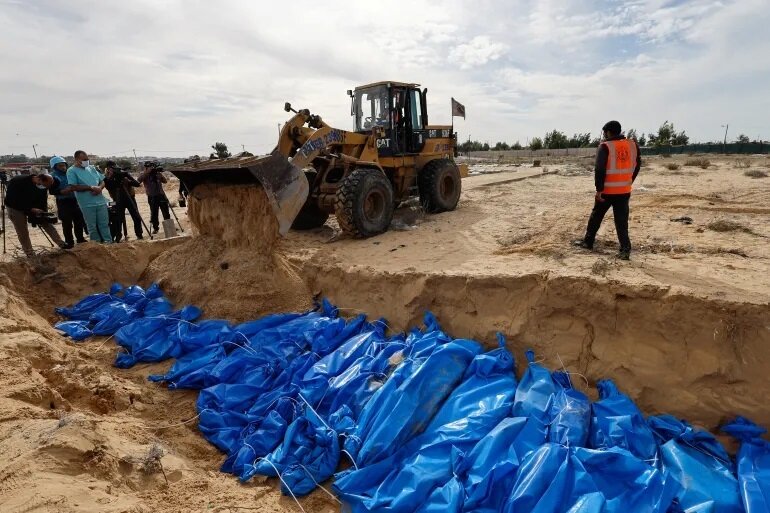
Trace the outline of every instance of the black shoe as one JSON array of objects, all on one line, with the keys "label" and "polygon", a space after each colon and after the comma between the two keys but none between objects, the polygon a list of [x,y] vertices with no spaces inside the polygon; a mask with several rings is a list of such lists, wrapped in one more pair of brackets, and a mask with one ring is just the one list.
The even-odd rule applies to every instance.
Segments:
[{"label": "black shoe", "polygon": [[589,243],[583,239],[578,240],[571,241],[573,246],[588,250],[592,250],[594,245]]},{"label": "black shoe", "polygon": [[136,239],[139,240],[143,240],[143,236],[141,235],[137,235]]},{"label": "black shoe", "polygon": [[73,248],[74,246],[75,245],[71,242],[66,242],[60,245],[60,247],[61,249],[65,250],[69,250]]},{"label": "black shoe", "polygon": [[620,250],[617,255],[618,259],[627,261],[630,260],[630,250]]},{"label": "black shoe", "polygon": [[157,227],[153,227],[152,232],[153,234],[157,234],[159,230],[159,228]]},{"label": "black shoe", "polygon": [[89,242],[87,241],[89,240],[82,238],[84,239],[77,239],[77,241],[76,241],[78,244],[83,243]]}]

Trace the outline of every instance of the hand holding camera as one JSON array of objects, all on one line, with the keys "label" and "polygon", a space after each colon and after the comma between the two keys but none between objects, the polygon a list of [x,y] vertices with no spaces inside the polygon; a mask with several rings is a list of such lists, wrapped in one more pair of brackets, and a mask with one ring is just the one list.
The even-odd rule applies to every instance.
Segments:
[{"label": "hand holding camera", "polygon": [[34,227],[40,226],[48,224],[56,224],[58,221],[56,214],[34,208],[30,210],[30,212],[27,217],[28,222]]}]

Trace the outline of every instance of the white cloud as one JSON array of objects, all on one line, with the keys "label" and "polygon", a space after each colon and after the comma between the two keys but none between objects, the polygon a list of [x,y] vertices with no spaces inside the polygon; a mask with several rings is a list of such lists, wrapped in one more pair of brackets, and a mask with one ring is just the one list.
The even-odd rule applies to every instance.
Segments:
[{"label": "white cloud", "polygon": [[476,36],[466,43],[459,44],[452,49],[449,54],[449,61],[460,64],[461,69],[468,69],[486,64],[492,61],[499,59],[507,49],[507,46],[498,42],[493,42],[488,36],[481,35]]},{"label": "white cloud", "polygon": [[284,122],[283,101],[312,110],[337,127],[350,128],[349,101],[343,91],[357,84],[386,79],[418,82],[429,88],[430,121],[448,124],[450,95],[466,104],[469,119],[455,121],[462,140],[469,134],[482,140],[522,140],[555,128],[569,132],[596,131],[607,118],[617,118],[630,127],[649,132],[667,118],[699,140],[715,138],[720,124],[729,122],[732,130],[769,138],[770,39],[766,36],[770,17],[765,0],[577,0],[567,3],[554,0],[474,1],[395,0],[389,4],[334,1],[324,4],[302,0],[279,5],[244,0],[106,1],[7,0],[0,3],[0,91],[0,153],[31,153],[33,143],[44,153],[71,153],[76,147],[103,154],[134,149],[168,155],[203,153],[216,139],[257,152],[269,151],[275,143],[277,123]]}]

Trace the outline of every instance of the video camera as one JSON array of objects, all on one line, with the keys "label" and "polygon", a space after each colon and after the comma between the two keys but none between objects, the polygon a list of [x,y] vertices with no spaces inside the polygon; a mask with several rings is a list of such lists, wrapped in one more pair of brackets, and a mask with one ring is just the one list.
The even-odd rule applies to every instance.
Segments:
[{"label": "video camera", "polygon": [[29,223],[34,227],[40,226],[48,224],[54,224],[58,223],[58,219],[55,213],[47,212],[38,213],[28,214],[27,218]]},{"label": "video camera", "polygon": [[144,167],[150,169],[150,172],[159,172],[163,171],[163,168],[158,161],[148,161],[144,163]]}]

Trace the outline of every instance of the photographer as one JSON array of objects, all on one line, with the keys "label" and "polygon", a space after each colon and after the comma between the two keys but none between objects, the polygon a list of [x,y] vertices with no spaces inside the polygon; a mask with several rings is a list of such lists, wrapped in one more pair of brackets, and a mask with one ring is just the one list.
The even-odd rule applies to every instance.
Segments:
[{"label": "photographer", "polygon": [[54,156],[49,162],[52,176],[59,182],[57,187],[50,191],[56,196],[56,204],[58,216],[62,223],[62,228],[65,241],[69,246],[74,246],[75,240],[79,243],[85,243],[84,233],[87,235],[86,225],[81,211],[78,205],[74,194],[68,186],[67,177],[66,179],[67,165],[65,159],[59,156]]},{"label": "photographer", "polygon": [[152,228],[152,233],[157,233],[159,229],[158,209],[162,211],[164,221],[170,219],[169,204],[162,185],[168,182],[161,169],[157,162],[145,162],[144,167],[144,171],[138,176],[138,181],[143,184],[147,195],[151,213],[151,217],[150,221]]},{"label": "photographer", "polygon": [[22,175],[15,177],[8,181],[6,192],[5,203],[11,221],[14,227],[23,250],[28,257],[34,256],[27,223],[39,226],[45,231],[53,242],[63,249],[72,249],[72,244],[65,243],[61,238],[55,228],[51,223],[51,216],[56,221],[55,215],[48,213],[48,189],[58,187],[59,181],[47,173],[33,175]]},{"label": "photographer", "polygon": [[139,187],[141,184],[123,169],[117,167],[115,161],[108,161],[105,166],[105,186],[109,194],[115,203],[114,209],[115,213],[114,221],[111,219],[110,227],[114,242],[120,242],[122,235],[122,228],[125,218],[125,212],[127,209],[133,221],[136,238],[140,240],[143,239],[142,221],[135,202],[130,192],[132,188]]}]

